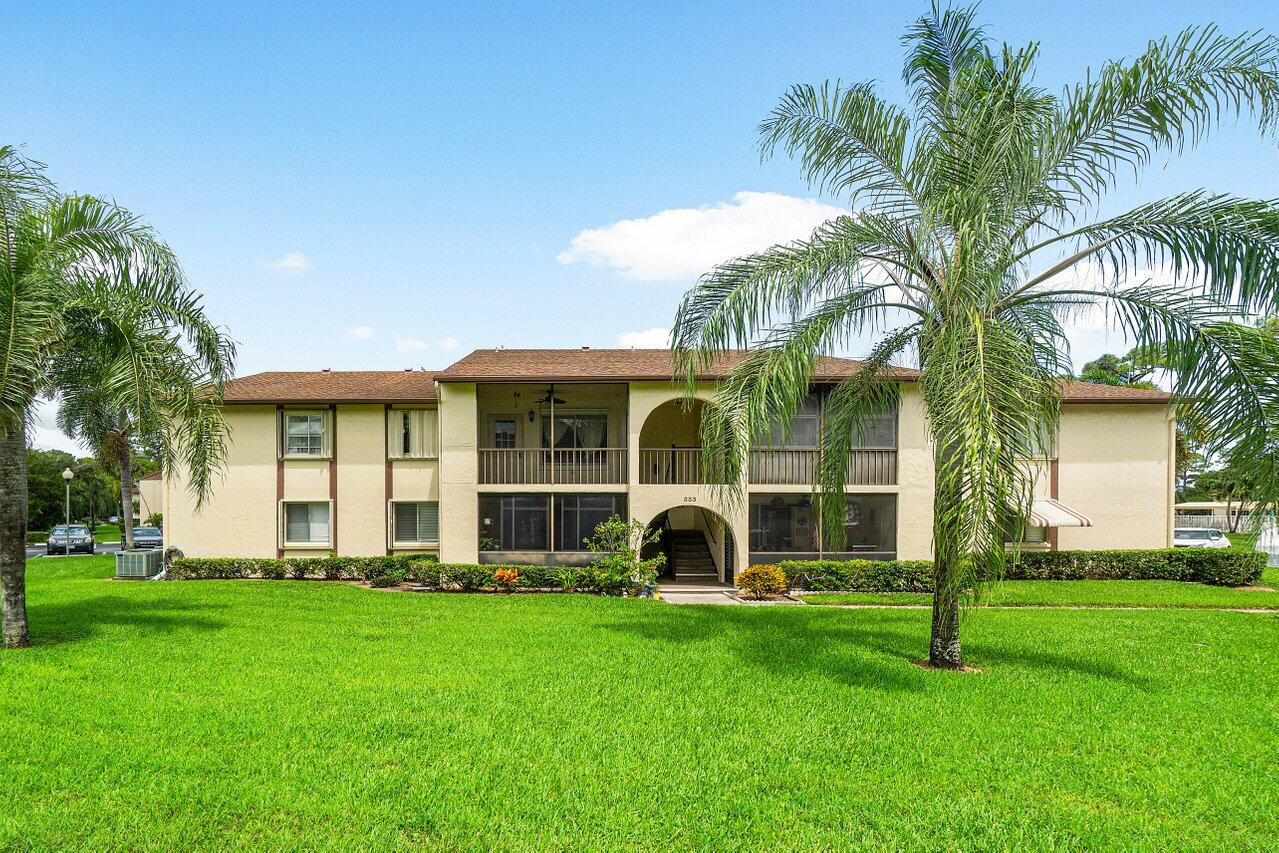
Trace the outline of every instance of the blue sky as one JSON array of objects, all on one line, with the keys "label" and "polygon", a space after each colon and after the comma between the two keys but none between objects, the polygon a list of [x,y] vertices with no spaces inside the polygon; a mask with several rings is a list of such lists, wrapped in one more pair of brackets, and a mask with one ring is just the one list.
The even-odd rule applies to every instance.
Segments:
[{"label": "blue sky", "polygon": [[[878,79],[886,95],[901,100],[899,35],[924,2],[774,3],[468,4],[49,4],[18,1],[7,6],[0,139],[44,163],[63,190],[104,194],[146,217],[175,248],[212,314],[240,344],[239,373],[276,369],[441,367],[474,347],[614,345],[655,340],[706,258],[775,232],[805,228],[839,199],[816,199],[791,161],[758,162],[754,129],[790,83]],[[1148,40],[1193,23],[1216,22],[1228,31],[1261,28],[1279,34],[1279,4],[1255,2],[1021,2],[984,2],[981,17],[998,40],[1043,42],[1039,81],[1056,90],[1106,60],[1139,52]],[[1253,196],[1279,197],[1279,150],[1230,127],[1193,155],[1157,165],[1112,200],[1115,207],[1198,186]],[[1115,342],[1098,330],[1080,329],[1076,356],[1086,359]],[[37,435],[45,447],[60,443],[46,422]]]}]

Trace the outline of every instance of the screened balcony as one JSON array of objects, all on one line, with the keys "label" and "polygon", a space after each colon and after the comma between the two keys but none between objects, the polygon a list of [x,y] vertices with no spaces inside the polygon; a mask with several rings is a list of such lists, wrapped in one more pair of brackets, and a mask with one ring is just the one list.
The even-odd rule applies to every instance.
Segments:
[{"label": "screened balcony", "polygon": [[624,484],[628,477],[625,438],[628,394],[625,384],[490,384],[477,387],[478,418],[477,461],[479,483],[489,485],[596,485]]}]

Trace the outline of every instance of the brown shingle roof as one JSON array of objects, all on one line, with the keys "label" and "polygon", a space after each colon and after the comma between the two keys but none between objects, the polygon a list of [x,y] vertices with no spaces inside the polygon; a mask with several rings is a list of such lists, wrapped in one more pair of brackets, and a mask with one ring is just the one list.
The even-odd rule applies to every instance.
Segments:
[{"label": "brown shingle roof", "polygon": [[227,403],[372,402],[434,402],[436,398],[434,382],[436,373],[432,371],[270,371],[238,378],[225,383],[224,398]]},{"label": "brown shingle roof", "polygon": [[1170,401],[1171,395],[1165,391],[1117,386],[1071,380],[1063,382],[1063,402],[1070,403],[1160,403],[1165,404]]},{"label": "brown shingle roof", "polygon": [[[596,381],[657,381],[673,379],[674,373],[670,349],[583,349],[492,349],[476,350],[437,375],[438,381],[445,382]],[[855,373],[863,366],[859,360],[833,357],[820,357],[813,377],[818,380],[839,380]],[[721,379],[745,359],[747,351],[728,352],[709,369],[699,374],[699,378],[710,380]],[[916,371],[894,367],[903,378],[915,378]]]}]

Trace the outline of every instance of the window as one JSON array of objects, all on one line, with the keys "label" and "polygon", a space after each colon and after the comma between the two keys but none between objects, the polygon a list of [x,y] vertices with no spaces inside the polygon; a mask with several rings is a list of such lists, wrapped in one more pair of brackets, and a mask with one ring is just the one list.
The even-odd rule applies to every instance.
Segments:
[{"label": "window", "polygon": [[388,419],[388,449],[390,458],[434,458],[438,455],[437,438],[437,422],[435,410],[423,409],[391,409]]},{"label": "window", "polygon": [[429,544],[437,544],[439,540],[439,502],[393,502],[393,525],[392,538],[394,543]]},{"label": "window", "polygon": [[550,549],[550,495],[484,495],[480,497],[480,551],[504,550],[526,550],[545,551]]},{"label": "window", "polygon": [[801,449],[818,447],[820,431],[820,404],[817,396],[810,394],[800,408],[791,418],[788,433],[783,431],[780,423],[774,422],[766,434],[757,439],[756,446],[763,448],[792,448]]},{"label": "window", "polygon": [[330,541],[330,506],[328,502],[287,502],[283,504],[284,526],[284,544],[289,545],[305,544],[312,545],[327,545]]},{"label": "window", "polygon": [[[1047,541],[1047,528],[1022,523],[1021,527],[1022,533],[1021,544],[1032,546],[1046,545]],[[1015,521],[1006,527],[1004,537],[1005,543],[1010,545],[1016,543],[1018,523]]]},{"label": "window", "polygon": [[499,449],[512,449],[516,447],[516,419],[511,415],[492,418],[492,447]]},{"label": "window", "polygon": [[1050,430],[1046,425],[1039,425],[1036,429],[1031,442],[1030,459],[1051,459],[1056,457],[1055,440],[1055,430]]},{"label": "window", "polygon": [[283,454],[288,457],[322,457],[327,455],[327,412],[284,412],[284,437]]},{"label": "window", "polygon": [[555,496],[555,533],[554,550],[559,551],[588,551],[585,540],[594,536],[596,527],[613,515],[625,516],[625,497],[620,495],[595,495],[584,494]]},{"label": "window", "polygon": [[[598,449],[607,447],[607,416],[603,414],[557,414],[554,419],[555,439],[553,446],[557,449],[568,449],[583,448]],[[548,448],[552,446],[550,438],[552,424],[549,416],[542,419],[542,448]]]},{"label": "window", "polygon": [[866,423],[864,433],[853,435],[852,449],[872,449],[895,448],[897,444],[897,409],[893,407],[874,413]]}]

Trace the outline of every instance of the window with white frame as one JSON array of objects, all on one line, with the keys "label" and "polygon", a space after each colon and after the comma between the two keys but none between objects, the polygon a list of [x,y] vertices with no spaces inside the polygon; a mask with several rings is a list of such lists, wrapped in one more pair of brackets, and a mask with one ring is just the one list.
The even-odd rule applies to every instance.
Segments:
[{"label": "window with white frame", "polygon": [[426,502],[392,502],[392,541],[397,544],[437,544],[439,540],[439,504],[435,500]]},{"label": "window with white frame", "polygon": [[330,541],[331,508],[328,501],[317,502],[284,502],[283,507],[284,536],[283,540],[285,545],[328,545]]},{"label": "window with white frame", "polygon": [[436,410],[430,409],[391,409],[388,418],[388,449],[390,458],[435,458],[438,454]]},{"label": "window with white frame", "polygon": [[287,457],[324,457],[328,455],[328,411],[285,411],[283,415],[283,455]]}]

